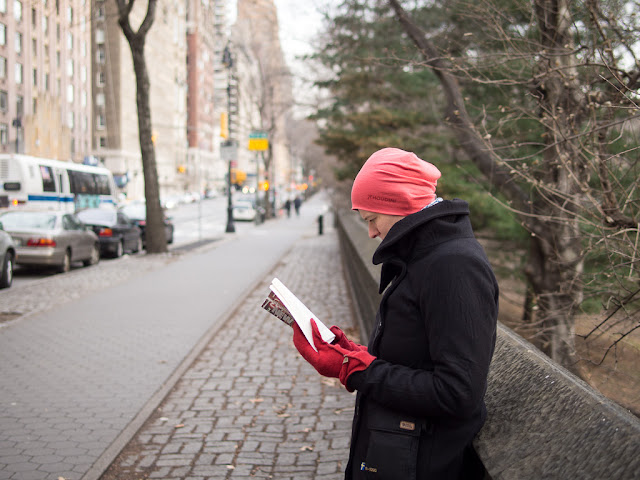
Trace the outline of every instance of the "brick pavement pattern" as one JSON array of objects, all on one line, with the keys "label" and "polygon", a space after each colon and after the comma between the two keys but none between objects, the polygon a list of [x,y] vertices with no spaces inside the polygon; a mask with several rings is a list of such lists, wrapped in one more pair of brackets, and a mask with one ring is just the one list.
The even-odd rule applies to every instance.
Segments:
[{"label": "brick pavement pattern", "polygon": [[194,480],[233,480],[263,478],[283,480],[337,480],[342,478],[347,461],[355,395],[347,392],[337,380],[322,377],[300,357],[292,342],[290,328],[260,308],[272,277],[278,277],[327,325],[338,325],[353,339],[358,340],[349,296],[344,277],[336,231],[329,227],[324,236],[304,236],[229,318],[159,407],[106,471],[101,480],[175,479]]}]

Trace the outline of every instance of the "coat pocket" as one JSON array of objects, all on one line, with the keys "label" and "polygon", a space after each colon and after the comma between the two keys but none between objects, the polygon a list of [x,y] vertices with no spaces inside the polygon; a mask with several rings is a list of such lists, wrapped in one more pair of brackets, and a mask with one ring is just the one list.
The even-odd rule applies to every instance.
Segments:
[{"label": "coat pocket", "polygon": [[367,424],[369,429],[369,441],[365,461],[360,465],[360,469],[364,474],[364,478],[380,480],[415,480],[417,475],[417,461],[420,438],[423,426],[421,421],[413,417],[394,412],[376,404],[368,404]]}]

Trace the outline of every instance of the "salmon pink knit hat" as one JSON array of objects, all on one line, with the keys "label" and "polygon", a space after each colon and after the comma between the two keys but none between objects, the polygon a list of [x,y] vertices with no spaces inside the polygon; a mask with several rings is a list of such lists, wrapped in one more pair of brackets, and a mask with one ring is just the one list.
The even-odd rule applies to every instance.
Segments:
[{"label": "salmon pink knit hat", "polygon": [[422,160],[413,153],[396,148],[384,148],[372,154],[365,163],[355,178],[351,193],[352,210],[365,210],[382,214],[407,216],[420,210],[436,199],[435,193],[437,181],[442,173],[432,164]]}]

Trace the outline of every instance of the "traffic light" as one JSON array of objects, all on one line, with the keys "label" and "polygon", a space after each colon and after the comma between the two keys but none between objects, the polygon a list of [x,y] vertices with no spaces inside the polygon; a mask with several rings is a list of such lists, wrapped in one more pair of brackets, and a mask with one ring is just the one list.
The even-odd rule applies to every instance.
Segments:
[{"label": "traffic light", "polygon": [[222,112],[221,114],[220,121],[220,125],[221,129],[220,133],[220,137],[226,139],[229,137],[229,130],[228,113],[226,112]]},{"label": "traffic light", "polygon": [[177,172],[182,174],[186,172],[186,166],[184,165],[178,165],[177,170]]}]

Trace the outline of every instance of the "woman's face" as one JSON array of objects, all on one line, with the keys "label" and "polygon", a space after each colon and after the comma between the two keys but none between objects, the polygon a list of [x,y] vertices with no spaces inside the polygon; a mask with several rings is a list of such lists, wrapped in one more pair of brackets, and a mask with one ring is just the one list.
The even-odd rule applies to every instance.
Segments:
[{"label": "woman's face", "polygon": [[367,222],[368,226],[369,237],[372,238],[380,237],[381,240],[385,240],[384,239],[393,225],[405,217],[406,216],[390,215],[363,210],[359,210],[360,216]]}]

